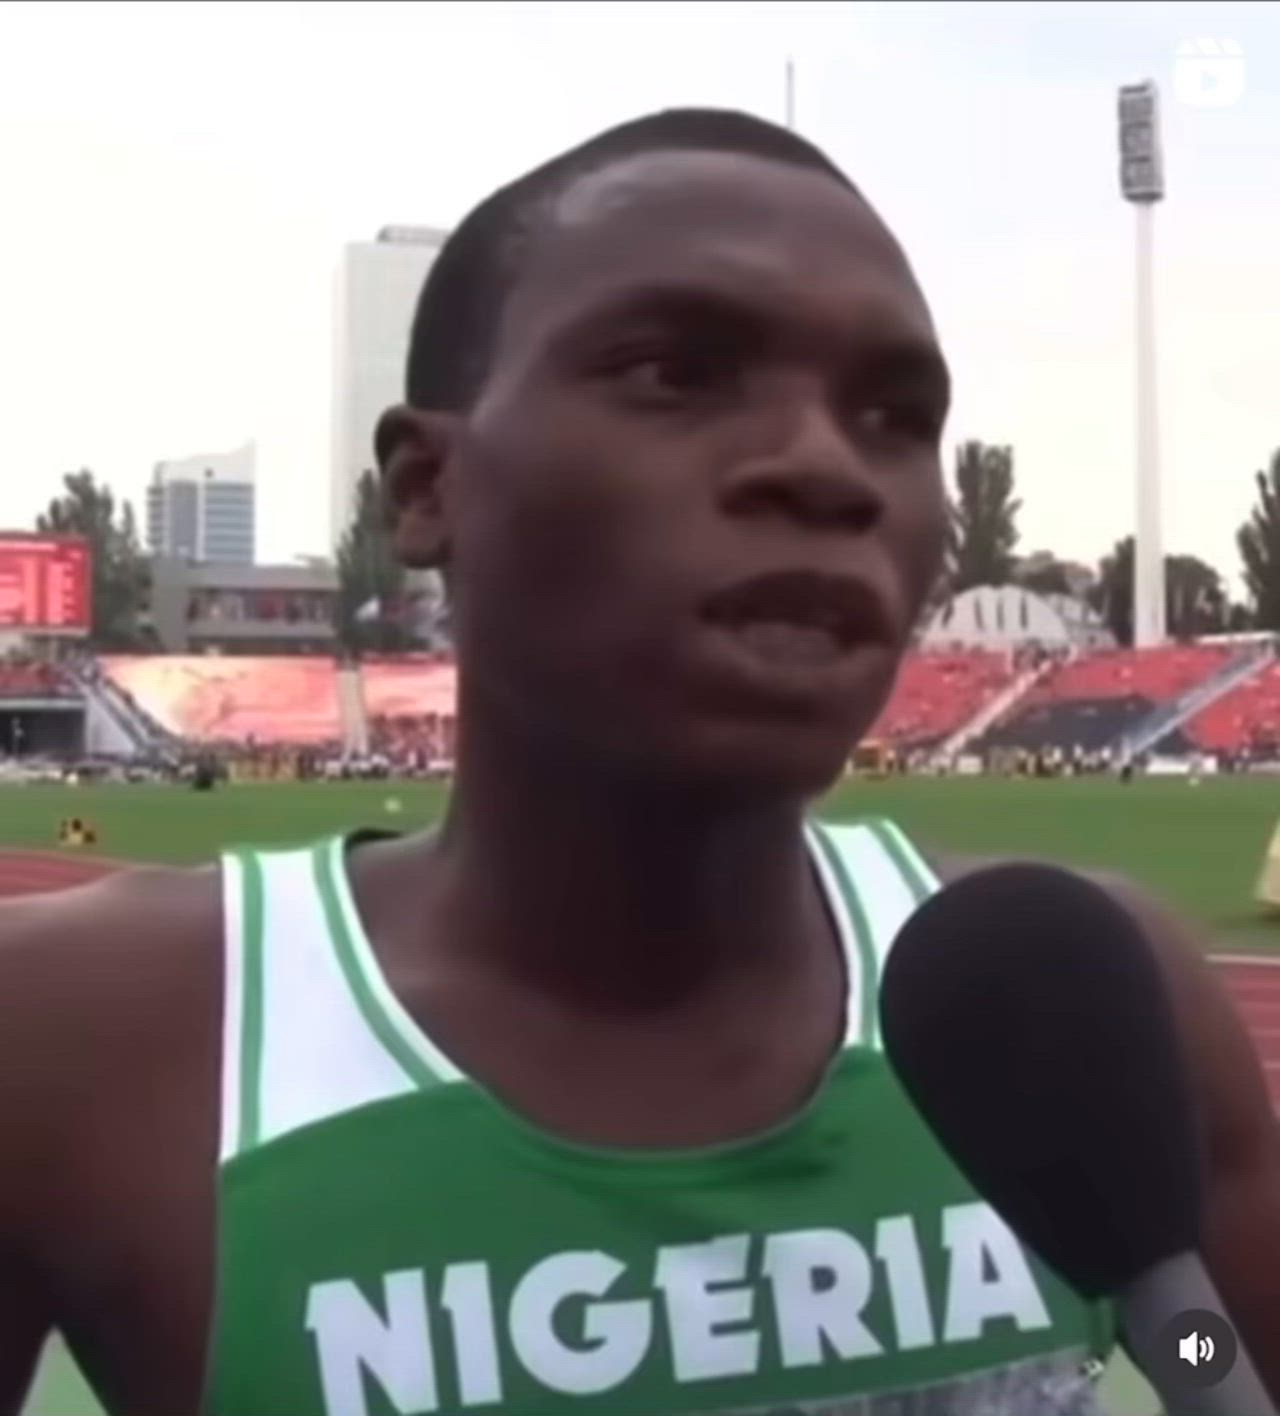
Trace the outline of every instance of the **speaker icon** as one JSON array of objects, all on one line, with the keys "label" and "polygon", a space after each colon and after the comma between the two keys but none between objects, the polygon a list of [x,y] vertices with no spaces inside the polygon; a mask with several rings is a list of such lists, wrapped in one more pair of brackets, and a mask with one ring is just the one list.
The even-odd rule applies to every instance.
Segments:
[{"label": "speaker icon", "polygon": [[1232,1370],[1239,1353],[1238,1340],[1228,1321],[1218,1312],[1202,1309],[1187,1309],[1168,1320],[1161,1331],[1158,1348],[1153,1352],[1159,1389],[1164,1392],[1166,1385],[1169,1393],[1168,1405],[1177,1407],[1172,1394],[1206,1390],[1220,1384]]},{"label": "speaker icon", "polygon": [[1212,1362],[1215,1354],[1215,1346],[1211,1337],[1194,1331],[1185,1337],[1181,1338],[1178,1344],[1178,1357],[1195,1367],[1201,1362]]}]

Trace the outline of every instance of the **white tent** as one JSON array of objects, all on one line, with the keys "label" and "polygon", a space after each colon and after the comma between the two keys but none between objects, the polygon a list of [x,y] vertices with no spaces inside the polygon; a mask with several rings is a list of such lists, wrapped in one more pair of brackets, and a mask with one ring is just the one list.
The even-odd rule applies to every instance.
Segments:
[{"label": "white tent", "polygon": [[921,637],[921,647],[932,650],[956,647],[1008,650],[1031,644],[1048,649],[1071,647],[1094,649],[1112,646],[1113,638],[1085,603],[1068,596],[1042,596],[1014,585],[976,587],[963,592],[942,606],[928,622]]}]

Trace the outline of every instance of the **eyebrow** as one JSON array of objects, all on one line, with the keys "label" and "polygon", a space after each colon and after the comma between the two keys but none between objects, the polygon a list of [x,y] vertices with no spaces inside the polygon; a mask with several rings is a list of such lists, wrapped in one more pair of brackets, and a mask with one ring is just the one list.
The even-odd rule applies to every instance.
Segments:
[{"label": "eyebrow", "polygon": [[[554,335],[553,343],[568,343],[623,321],[648,319],[669,324],[703,324],[748,340],[765,340],[771,333],[776,319],[769,309],[744,296],[700,286],[663,283],[632,288],[575,316]],[[950,378],[948,365],[933,339],[902,327],[896,329],[874,328],[885,323],[876,317],[864,348],[857,349],[853,360],[873,379],[887,381],[905,380],[918,382],[943,399],[950,395]]]},{"label": "eyebrow", "polygon": [[724,292],[709,290],[705,287],[663,283],[629,288],[620,294],[583,311],[564,326],[560,337],[570,339],[595,332],[599,328],[627,320],[648,319],[671,323],[703,323],[763,334],[771,322],[768,313],[748,300]]}]

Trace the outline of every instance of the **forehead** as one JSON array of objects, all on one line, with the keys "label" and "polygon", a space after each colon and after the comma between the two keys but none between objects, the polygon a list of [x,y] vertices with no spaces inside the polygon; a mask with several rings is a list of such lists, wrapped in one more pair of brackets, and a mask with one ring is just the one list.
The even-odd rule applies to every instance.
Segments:
[{"label": "forehead", "polygon": [[567,327],[627,306],[628,297],[666,286],[732,300],[777,323],[818,324],[850,337],[870,336],[932,344],[934,339],[929,313],[900,247],[864,200],[828,175],[780,162],[730,154],[691,152],[652,154],[619,161],[579,179],[557,197],[537,225],[504,312],[499,357],[543,344]]}]

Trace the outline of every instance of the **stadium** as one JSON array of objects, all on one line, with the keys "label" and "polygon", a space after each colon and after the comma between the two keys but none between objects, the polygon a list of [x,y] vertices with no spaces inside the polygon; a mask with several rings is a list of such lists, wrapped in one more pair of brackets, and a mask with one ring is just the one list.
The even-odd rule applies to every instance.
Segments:
[{"label": "stadium", "polygon": [[[1085,606],[1008,586],[975,588],[940,605],[923,627],[884,711],[821,811],[832,820],[890,817],[930,849],[1046,859],[1124,872],[1206,923],[1236,1005],[1249,1027],[1280,1110],[1280,933],[1271,910],[1280,902],[1280,866],[1267,867],[1280,771],[1280,667],[1271,635],[1225,636],[1140,650],[1110,646]],[[408,830],[438,820],[448,789],[454,747],[454,669],[447,650],[353,659],[344,653],[238,653],[248,627],[242,619],[232,635],[202,654],[88,654],[73,624],[23,626],[23,646],[0,663],[0,894],[62,889],[133,862],[193,863],[214,857],[228,842],[274,845],[311,839],[361,822]],[[93,1410],[70,1364],[52,1359],[29,1415]],[[43,554],[22,539],[0,546],[0,587],[5,567]],[[1112,1385],[1127,1400],[1142,1383],[1119,1362]],[[66,837],[68,820],[90,825],[93,841]],[[10,626],[30,617],[10,596]],[[30,569],[9,574],[9,584],[35,582]],[[254,631],[259,643],[270,639],[269,619]]]},{"label": "stadium", "polygon": [[[60,892],[142,864],[197,865],[235,847],[297,846],[361,826],[402,833],[432,827],[445,815],[458,754],[457,672],[442,581],[395,568],[374,476],[344,465],[333,490],[351,519],[332,556],[271,565],[141,549],[90,474],[73,474],[36,529],[0,533],[0,898]],[[1213,965],[1244,1023],[1280,1117],[1280,623],[1250,582],[1251,605],[1234,605],[1216,572],[1163,552],[1158,525],[1158,468],[1139,427],[1137,531],[1092,569],[1048,554],[1014,555],[1012,450],[973,442],[959,446],[948,486],[951,535],[945,579],[923,613],[886,703],[814,814],[839,824],[887,818],[928,854],[1039,860],[1128,876],[1204,927]],[[23,1416],[95,1416],[100,1407],[58,1338],[51,1340]],[[1102,1381],[1110,1416],[1156,1416],[1153,1392],[1119,1353]],[[393,248],[400,281],[420,282],[422,228],[388,228],[376,242]],[[1125,175],[1125,196],[1151,210],[1148,172]],[[387,253],[366,248],[352,264],[365,277]],[[1273,506],[1280,506],[1280,453],[1272,461]]]}]

